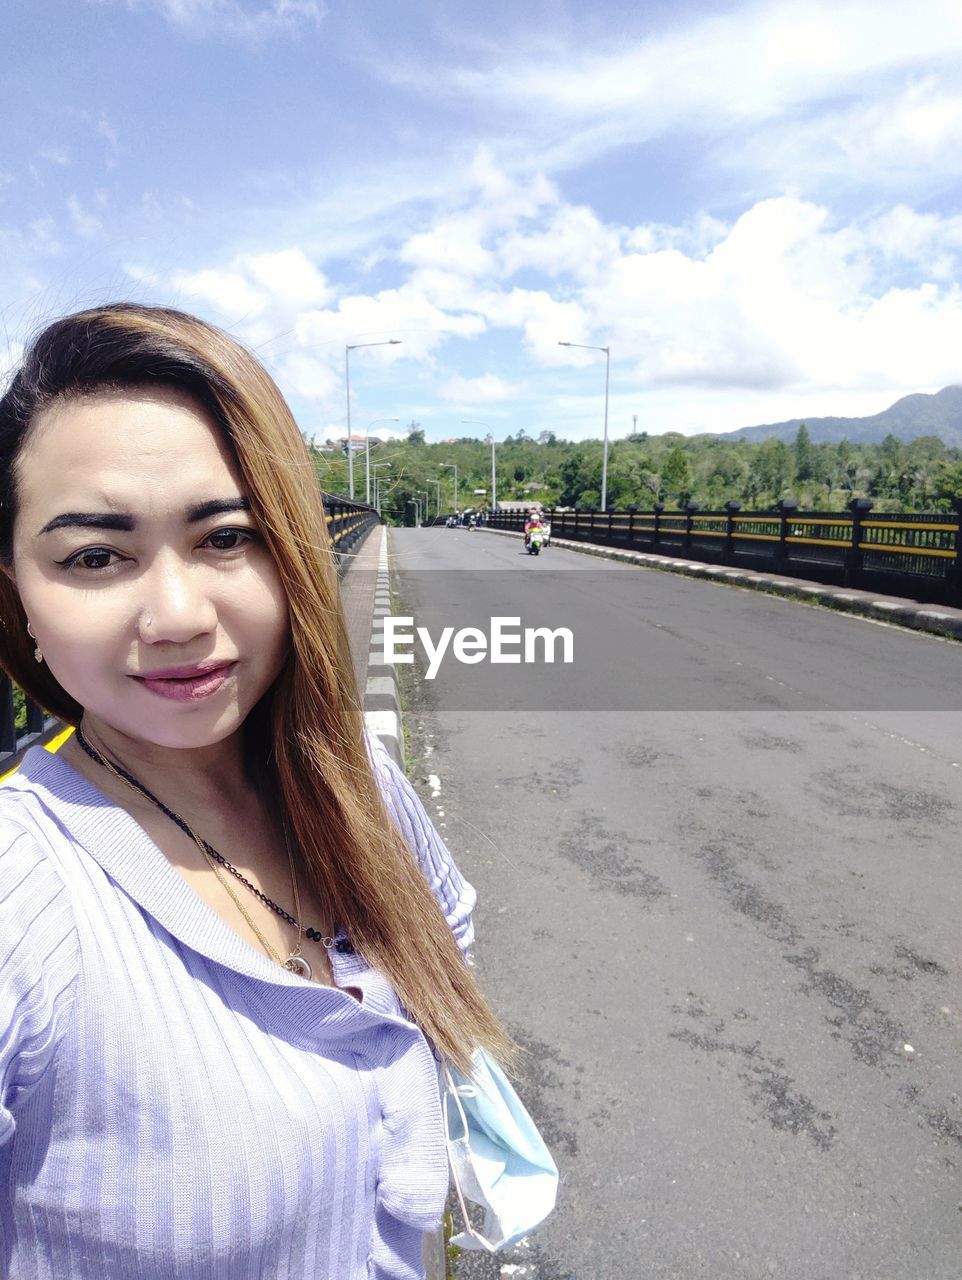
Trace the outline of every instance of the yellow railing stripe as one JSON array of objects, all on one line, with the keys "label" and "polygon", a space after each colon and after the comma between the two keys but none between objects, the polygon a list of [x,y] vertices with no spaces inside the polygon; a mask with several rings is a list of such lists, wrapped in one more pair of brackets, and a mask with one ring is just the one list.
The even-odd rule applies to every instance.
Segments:
[{"label": "yellow railing stripe", "polygon": [[891,552],[908,556],[924,556],[948,558],[954,558],[957,553],[953,550],[947,550],[905,546],[889,544],[859,542],[858,547],[863,550]]},{"label": "yellow railing stripe", "polygon": [[[52,753],[57,752],[74,731],[73,727],[71,726],[58,733],[44,745],[46,750]],[[14,774],[19,766],[7,770],[0,775],[0,781]]]},{"label": "yellow railing stripe", "polygon": [[862,528],[877,528],[907,530],[930,530],[946,532],[957,532],[957,526],[952,524],[930,523],[907,523],[882,521],[876,520],[870,521],[862,520]]},{"label": "yellow railing stripe", "polygon": [[787,542],[805,545],[814,545],[832,547],[839,549],[846,550],[850,549],[851,542],[847,541],[829,539],[807,538],[800,536],[789,536],[784,540]]}]

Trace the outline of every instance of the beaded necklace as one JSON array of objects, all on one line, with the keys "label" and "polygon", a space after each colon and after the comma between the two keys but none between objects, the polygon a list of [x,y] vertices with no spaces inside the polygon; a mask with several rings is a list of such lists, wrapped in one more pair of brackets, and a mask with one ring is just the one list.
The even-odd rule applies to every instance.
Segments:
[{"label": "beaded necklace", "polygon": [[[328,947],[335,946],[335,940],[312,928],[303,928],[300,919],[299,898],[294,860],[289,840],[287,844],[290,865],[295,915],[290,914],[244,877],[242,873],[220,853],[193,831],[186,821],[165,804],[122,766],[109,760],[91,745],[78,725],[74,733],[78,744],[89,757],[151,803],[191,838],[205,856],[216,877],[233,901],[263,948],[273,960],[288,970],[309,980],[313,977],[312,965],[301,953],[301,935]],[[267,907],[283,920],[297,929],[297,944],[285,961],[260,931],[229,882],[222,873],[221,868],[225,870]]]}]

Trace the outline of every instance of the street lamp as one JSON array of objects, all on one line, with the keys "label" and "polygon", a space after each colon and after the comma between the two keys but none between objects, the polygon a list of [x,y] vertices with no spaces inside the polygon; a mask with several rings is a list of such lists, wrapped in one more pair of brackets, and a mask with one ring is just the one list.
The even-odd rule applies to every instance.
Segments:
[{"label": "street lamp", "polygon": [[365,347],[370,347],[384,345],[401,345],[401,340],[392,339],[378,342],[351,344],[345,345],[345,370],[347,421],[347,429],[349,488],[349,496],[352,501],[354,497],[353,444],[351,433],[351,406],[349,368],[349,355],[351,351]]},{"label": "street lamp", "polygon": [[607,512],[607,473],[608,451],[608,410],[609,388],[610,358],[610,348],[606,346],[597,346],[559,341],[558,345],[605,352],[606,358],[606,367],[603,457],[601,499],[601,512]]},{"label": "street lamp", "polygon": [[425,521],[429,514],[429,496],[427,491],[416,491],[419,496],[423,496],[425,500],[424,505]]},{"label": "street lamp", "polygon": [[383,462],[373,464],[374,478],[375,508],[380,517],[381,512],[381,508],[379,484],[379,477],[377,473],[379,468],[392,468],[391,462]]},{"label": "street lamp", "polygon": [[478,420],[466,420],[462,419],[460,423],[485,426],[491,434],[488,437],[486,442],[490,442],[491,446],[491,511],[493,514],[496,510],[496,485],[495,462],[495,443],[492,430],[488,423]]},{"label": "street lamp", "polygon": [[440,493],[441,483],[440,478],[436,480],[428,480],[427,483],[430,483],[436,486],[436,508],[438,516],[440,515],[441,500]]},{"label": "street lamp", "polygon": [[369,432],[372,426],[385,421],[398,422],[400,418],[394,417],[386,417],[377,419],[368,424],[365,434],[366,483],[365,503],[370,506],[371,490],[371,473]]},{"label": "street lamp", "polygon": [[453,469],[454,475],[454,505],[453,510],[456,515],[458,511],[458,485],[457,464],[441,463],[438,467]]}]

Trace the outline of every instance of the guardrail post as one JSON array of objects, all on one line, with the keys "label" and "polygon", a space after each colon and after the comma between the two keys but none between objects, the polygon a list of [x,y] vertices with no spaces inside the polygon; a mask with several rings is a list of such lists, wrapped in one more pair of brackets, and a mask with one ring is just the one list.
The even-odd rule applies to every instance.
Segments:
[{"label": "guardrail post", "polygon": [[12,683],[9,677],[4,674],[0,673],[0,753],[13,753],[16,749],[17,738],[14,715],[13,692]]},{"label": "guardrail post", "polygon": [[661,536],[660,517],[664,510],[664,504],[656,502],[653,506],[654,522],[654,545],[659,545]]},{"label": "guardrail post", "polygon": [[850,548],[846,554],[844,566],[844,585],[848,587],[856,587],[863,569],[864,554],[860,546],[862,539],[862,520],[873,507],[872,501],[865,498],[852,498],[847,505],[847,509],[852,513],[852,531]]},{"label": "guardrail post", "polygon": [[686,516],[686,521],[684,545],[686,549],[690,549],[692,542],[692,531],[693,523],[692,518],[693,514],[699,510],[699,503],[690,502],[685,505],[684,511]]},{"label": "guardrail post", "polygon": [[786,564],[789,558],[789,549],[787,541],[790,527],[790,520],[797,511],[798,503],[795,498],[784,498],[778,500],[776,505],[780,515],[779,541],[774,555],[776,572],[784,572]]},{"label": "guardrail post", "polygon": [[589,540],[593,542],[594,540],[595,524],[595,512],[593,508],[589,513]]},{"label": "guardrail post", "polygon": [[610,543],[612,539],[614,508],[608,508],[608,525],[606,537],[606,540]]},{"label": "guardrail post", "polygon": [[951,503],[956,515],[955,549],[956,555],[947,573],[946,592],[946,602],[958,607],[962,598],[962,497],[954,497]]},{"label": "guardrail post", "polygon": [[727,513],[725,538],[723,545],[723,558],[729,562],[734,562],[734,516],[741,508],[742,504],[736,500],[728,500],[724,506]]},{"label": "guardrail post", "polygon": [[629,517],[628,536],[628,540],[630,547],[634,542],[634,517],[638,510],[637,505],[629,505],[627,510]]}]

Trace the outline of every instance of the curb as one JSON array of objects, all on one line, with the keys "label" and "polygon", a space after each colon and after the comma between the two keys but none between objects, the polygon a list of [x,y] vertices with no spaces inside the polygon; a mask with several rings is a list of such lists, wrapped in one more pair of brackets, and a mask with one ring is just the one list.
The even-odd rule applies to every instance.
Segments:
[{"label": "curb", "polygon": [[[882,597],[869,592],[730,567],[599,546],[552,537],[551,545],[588,555],[715,582],[723,585],[758,591],[900,626],[953,640],[962,640],[962,611],[905,599]],[[520,532],[482,527],[481,531],[514,538],[524,537]]]},{"label": "curb", "polygon": [[382,637],[384,617],[392,612],[387,527],[385,531],[379,554],[375,585],[373,617],[363,702],[366,727],[380,739],[399,767],[404,768],[404,740],[399,687],[395,665],[385,663]]},{"label": "curb", "polygon": [[[375,583],[374,604],[363,700],[365,726],[377,736],[400,768],[404,772],[404,736],[399,687],[396,666],[384,662],[383,637],[383,618],[392,612],[388,541],[388,530],[386,525],[379,553]],[[425,1280],[446,1280],[446,1254],[443,1229],[424,1234],[422,1249]]]}]

